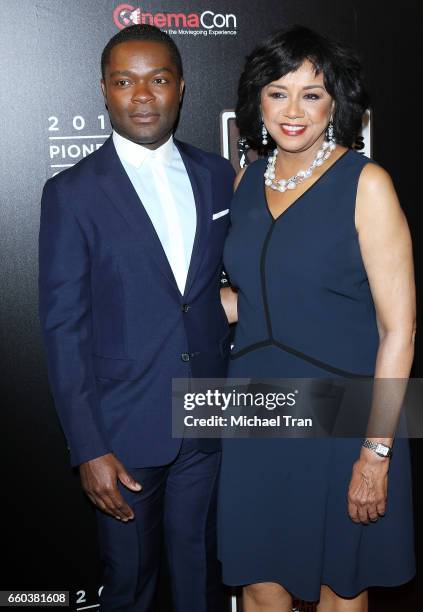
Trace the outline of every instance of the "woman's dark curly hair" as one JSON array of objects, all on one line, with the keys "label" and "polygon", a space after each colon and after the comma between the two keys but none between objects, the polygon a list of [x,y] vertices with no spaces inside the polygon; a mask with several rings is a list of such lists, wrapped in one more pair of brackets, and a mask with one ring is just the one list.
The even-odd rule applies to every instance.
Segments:
[{"label": "woman's dark curly hair", "polygon": [[368,105],[368,97],[364,87],[361,64],[354,52],[347,48],[322,36],[310,29],[298,25],[288,29],[274,33],[260,45],[248,56],[238,87],[238,99],[236,109],[237,123],[241,137],[245,138],[249,146],[264,155],[276,146],[269,134],[267,146],[263,146],[261,140],[261,91],[263,87],[289,73],[295,71],[308,59],[316,68],[316,74],[323,73],[325,88],[336,103],[333,117],[334,137],[338,143],[348,147],[353,145],[361,127],[363,113]]}]

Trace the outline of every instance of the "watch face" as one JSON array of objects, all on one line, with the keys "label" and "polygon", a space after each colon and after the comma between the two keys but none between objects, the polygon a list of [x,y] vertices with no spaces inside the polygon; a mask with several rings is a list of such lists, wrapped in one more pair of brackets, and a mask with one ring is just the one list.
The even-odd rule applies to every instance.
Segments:
[{"label": "watch face", "polygon": [[386,446],[382,444],[378,443],[376,448],[375,451],[378,454],[385,457],[386,456],[387,456],[389,452],[389,448]]}]

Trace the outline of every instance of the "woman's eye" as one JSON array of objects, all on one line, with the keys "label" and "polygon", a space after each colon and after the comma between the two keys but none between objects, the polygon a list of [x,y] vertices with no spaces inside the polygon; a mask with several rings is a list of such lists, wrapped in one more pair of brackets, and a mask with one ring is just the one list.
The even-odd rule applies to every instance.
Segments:
[{"label": "woman's eye", "polygon": [[269,97],[277,99],[282,99],[286,97],[282,92],[271,92],[270,94],[269,92]]},{"label": "woman's eye", "polygon": [[311,94],[306,94],[305,97],[307,99],[316,100],[320,99],[320,96],[318,94],[310,93]]}]

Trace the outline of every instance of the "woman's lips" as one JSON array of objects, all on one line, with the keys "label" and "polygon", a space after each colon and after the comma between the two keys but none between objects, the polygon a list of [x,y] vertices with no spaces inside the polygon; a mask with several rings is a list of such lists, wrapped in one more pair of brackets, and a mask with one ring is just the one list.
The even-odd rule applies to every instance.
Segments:
[{"label": "woman's lips", "polygon": [[305,131],[306,130],[306,126],[302,125],[281,124],[281,129],[284,134],[288,136],[298,136],[302,135]]}]

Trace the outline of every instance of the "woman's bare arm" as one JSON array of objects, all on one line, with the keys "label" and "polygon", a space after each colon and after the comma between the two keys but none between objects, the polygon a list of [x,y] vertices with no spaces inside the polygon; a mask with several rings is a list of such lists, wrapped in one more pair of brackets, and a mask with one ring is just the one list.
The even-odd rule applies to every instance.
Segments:
[{"label": "woman's bare arm", "polygon": [[[380,340],[376,359],[375,384],[381,379],[379,386],[383,395],[384,387],[393,383],[401,390],[410,373],[414,352],[415,319],[416,315],[414,275],[411,240],[408,226],[389,175],[379,166],[369,164],[364,169],[359,181],[356,206],[356,223],[362,257],[366,270],[375,306]],[[359,459],[354,466],[349,492],[349,511],[351,518],[357,522],[369,522],[385,512],[389,459],[380,457],[367,448],[362,448]],[[377,432],[377,418],[382,432],[385,421],[396,423],[401,407],[401,391],[397,407],[392,405],[388,415],[376,404],[374,394],[372,410],[373,431]],[[393,433],[391,437],[371,437],[372,441],[392,445]]]}]

